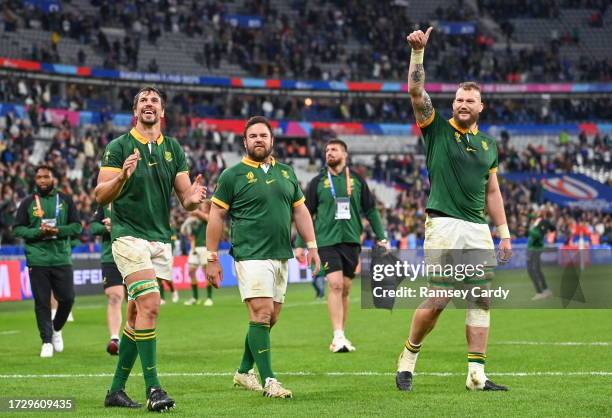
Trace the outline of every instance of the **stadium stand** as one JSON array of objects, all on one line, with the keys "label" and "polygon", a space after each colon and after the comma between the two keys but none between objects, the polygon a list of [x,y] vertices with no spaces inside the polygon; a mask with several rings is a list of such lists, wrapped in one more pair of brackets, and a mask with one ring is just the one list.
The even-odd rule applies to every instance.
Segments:
[{"label": "stadium stand", "polygon": [[[362,0],[340,2],[322,1],[315,5],[304,1],[264,1],[196,2],[162,1],[153,3],[76,0],[62,5],[60,9],[36,7],[27,2],[9,1],[4,4],[4,29],[0,50],[0,56],[69,64],[167,73],[240,75],[341,80],[402,79],[408,57],[403,34],[407,29],[432,23],[440,29],[430,48],[431,77],[441,81],[472,78],[484,81],[531,82],[538,81],[602,81],[610,79],[609,26],[602,25],[612,18],[606,2],[551,1],[539,6],[531,6],[542,2],[454,1],[431,0],[417,7],[410,7],[410,2],[385,0],[374,3]],[[492,20],[501,16],[516,16],[511,19]],[[512,10],[511,14],[499,14],[497,10]]]}]

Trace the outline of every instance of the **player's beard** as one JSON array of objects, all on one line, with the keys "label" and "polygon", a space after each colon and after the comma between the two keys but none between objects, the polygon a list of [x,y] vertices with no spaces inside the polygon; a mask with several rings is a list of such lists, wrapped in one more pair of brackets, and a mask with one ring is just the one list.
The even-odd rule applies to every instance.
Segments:
[{"label": "player's beard", "polygon": [[45,187],[42,187],[38,185],[36,187],[38,192],[41,196],[45,196],[49,194],[53,189],[53,183],[52,183]]},{"label": "player's beard", "polygon": [[478,122],[478,119],[479,115],[477,114],[471,114],[470,112],[470,116],[468,120],[463,120],[459,118],[459,112],[454,112],[453,114],[453,118],[457,125],[462,128],[464,129],[468,129],[473,125]]},{"label": "player's beard", "polygon": [[339,159],[327,160],[327,163],[328,167],[334,169],[342,165],[343,164],[343,160],[341,158]]},{"label": "player's beard", "polygon": [[263,162],[271,155],[272,151],[272,145],[268,148],[265,144],[261,147],[257,146],[247,147],[247,154],[250,159],[257,162]]},{"label": "player's beard", "polygon": [[153,119],[145,117],[144,110],[140,113],[138,120],[138,122],[142,125],[148,126],[149,127],[154,126],[159,123],[160,119],[157,113],[158,112],[154,112],[154,117],[152,118]]}]

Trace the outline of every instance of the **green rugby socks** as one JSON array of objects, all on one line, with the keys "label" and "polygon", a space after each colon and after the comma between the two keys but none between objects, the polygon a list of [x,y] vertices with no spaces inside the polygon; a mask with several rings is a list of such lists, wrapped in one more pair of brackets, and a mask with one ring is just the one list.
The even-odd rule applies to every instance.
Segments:
[{"label": "green rugby socks", "polygon": [[145,382],[146,392],[147,395],[149,387],[160,387],[160,382],[157,375],[156,358],[156,336],[155,329],[144,329],[142,330],[135,330],[134,332],[136,343],[141,360],[142,369]]},{"label": "green rugby socks", "polygon": [[256,322],[250,322],[247,339],[249,347],[258,369],[261,378],[261,382],[265,382],[268,377],[275,378],[274,374],[271,367],[270,336],[270,325]]},{"label": "green rugby socks", "polygon": [[115,392],[125,388],[125,385],[131,371],[138,355],[137,345],[135,341],[134,331],[127,326],[124,328],[119,347],[119,356],[116,370],[111,385],[110,392]]},{"label": "green rugby socks", "polygon": [[244,351],[241,363],[238,372],[243,374],[248,373],[248,371],[252,369],[255,361],[249,346],[248,332],[245,338],[245,344]]}]

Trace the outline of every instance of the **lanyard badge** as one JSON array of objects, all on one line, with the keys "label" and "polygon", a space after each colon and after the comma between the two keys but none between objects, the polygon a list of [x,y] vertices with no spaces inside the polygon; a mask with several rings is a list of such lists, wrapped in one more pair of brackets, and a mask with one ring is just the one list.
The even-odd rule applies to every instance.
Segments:
[{"label": "lanyard badge", "polygon": [[336,208],[335,216],[335,220],[351,220],[350,204],[350,200],[352,193],[352,187],[351,187],[349,171],[348,167],[345,167],[345,172],[347,192],[348,197],[337,197],[332,177],[330,171],[327,172],[328,178],[330,185],[330,191],[335,202]]},{"label": "lanyard badge", "polygon": [[[55,218],[44,218],[45,213],[41,203],[40,198],[36,193],[35,197],[36,205],[35,216],[40,217],[41,219],[41,225],[46,225],[53,228],[57,227],[59,220],[60,212],[61,208],[60,203],[59,194],[57,192],[55,202]],[[58,237],[54,236],[52,237],[48,237],[43,239],[55,239]]]}]

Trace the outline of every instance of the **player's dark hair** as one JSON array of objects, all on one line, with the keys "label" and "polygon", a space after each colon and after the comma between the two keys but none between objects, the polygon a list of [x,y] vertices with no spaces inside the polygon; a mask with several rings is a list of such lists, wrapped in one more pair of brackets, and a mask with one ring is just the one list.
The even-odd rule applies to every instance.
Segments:
[{"label": "player's dark hair", "polygon": [[53,177],[57,178],[56,174],[54,170],[50,165],[44,164],[39,164],[41,165],[36,166],[34,172],[35,176],[40,170],[48,170],[51,174]]},{"label": "player's dark hair", "polygon": [[159,89],[153,86],[148,85],[150,86],[146,86],[142,87],[134,97],[133,102],[133,109],[136,109],[139,98],[140,100],[140,95],[145,92],[152,93],[150,92],[155,93],[160,97],[162,109],[165,109],[166,99],[166,95]]},{"label": "player's dark hair", "polygon": [[326,150],[329,145],[337,144],[343,147],[345,152],[348,152],[348,148],[347,144],[343,141],[337,138],[333,138],[326,142],[324,150],[325,149]]},{"label": "player's dark hair", "polygon": [[254,116],[250,118],[249,118],[246,123],[243,132],[243,138],[246,139],[246,133],[249,128],[254,125],[260,123],[265,124],[268,129],[272,138],[274,137],[274,135],[272,127],[269,121],[266,117],[262,116]]}]

